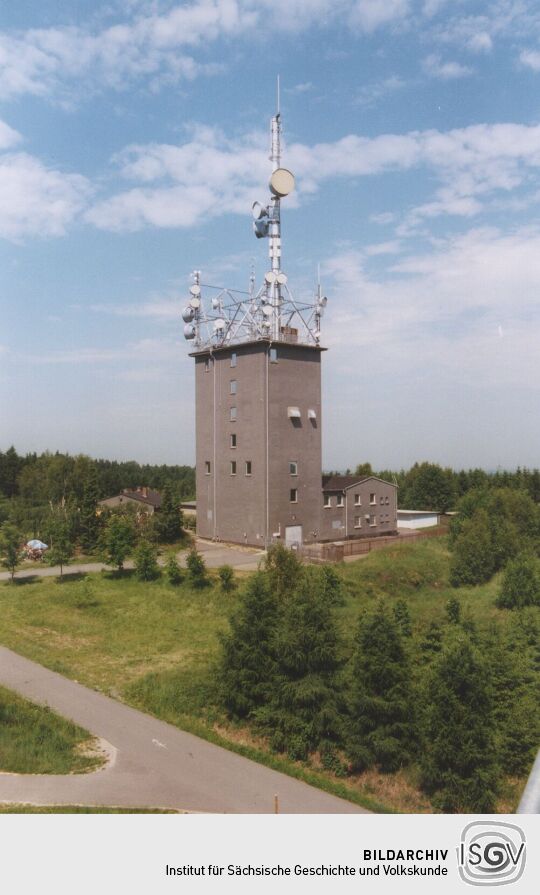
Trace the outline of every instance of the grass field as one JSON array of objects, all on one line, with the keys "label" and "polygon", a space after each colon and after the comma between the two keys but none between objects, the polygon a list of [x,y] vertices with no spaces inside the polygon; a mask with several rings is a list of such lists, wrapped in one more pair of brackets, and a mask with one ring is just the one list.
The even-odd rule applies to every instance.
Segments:
[{"label": "grass field", "polygon": [[87,732],[44,707],[38,706],[5,689],[0,687],[0,771],[13,773],[52,774],[81,773],[93,770],[102,765],[102,759],[91,752],[93,740]]},{"label": "grass field", "polygon": [[[222,594],[217,585],[195,592],[186,582],[174,589],[163,580],[142,584],[130,573],[120,578],[98,573],[80,581],[35,580],[28,584],[0,585],[0,642],[56,671],[130,703],[180,727],[234,748],[242,753],[375,808],[412,812],[431,811],[430,803],[418,790],[413,770],[388,776],[372,771],[342,781],[316,767],[306,767],[272,755],[264,743],[247,728],[230,724],[212,702],[212,678],[219,647],[218,632],[224,629],[238,596]],[[513,623],[512,614],[495,609],[493,603],[498,584],[496,579],[484,586],[456,591],[448,586],[448,556],[445,539],[432,539],[405,546],[376,551],[359,561],[339,567],[348,592],[345,606],[339,610],[342,627],[349,645],[361,611],[382,598],[392,601],[400,597],[407,600],[416,632],[421,632],[432,621],[445,621],[445,605],[450,596],[459,596],[463,614],[482,628],[492,623],[504,627]],[[499,810],[513,810],[524,780],[508,781],[505,786]]]},{"label": "grass field", "polygon": [[161,809],[131,809],[125,808],[103,807],[69,806],[34,806],[26,804],[0,805],[0,814],[171,814],[178,813],[171,810]]}]

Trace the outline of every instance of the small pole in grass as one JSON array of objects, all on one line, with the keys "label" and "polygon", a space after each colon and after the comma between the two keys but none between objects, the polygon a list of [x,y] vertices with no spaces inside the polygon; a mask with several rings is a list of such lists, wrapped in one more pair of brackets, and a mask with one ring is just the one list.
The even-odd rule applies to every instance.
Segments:
[{"label": "small pole in grass", "polygon": [[277,814],[279,813],[279,801],[278,796],[276,793],[274,796],[274,813]]}]

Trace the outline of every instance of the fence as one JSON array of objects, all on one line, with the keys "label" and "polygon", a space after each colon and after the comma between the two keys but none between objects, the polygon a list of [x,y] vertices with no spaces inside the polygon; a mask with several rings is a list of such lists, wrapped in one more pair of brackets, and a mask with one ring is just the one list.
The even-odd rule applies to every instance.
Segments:
[{"label": "fence", "polygon": [[305,561],[314,563],[333,562],[339,562],[350,556],[358,556],[367,554],[374,550],[383,549],[393,546],[402,546],[417,540],[442,536],[447,534],[447,528],[439,526],[428,531],[421,531],[392,536],[383,536],[375,538],[362,538],[333,543],[321,543],[310,545],[304,545],[298,549],[298,553]]}]

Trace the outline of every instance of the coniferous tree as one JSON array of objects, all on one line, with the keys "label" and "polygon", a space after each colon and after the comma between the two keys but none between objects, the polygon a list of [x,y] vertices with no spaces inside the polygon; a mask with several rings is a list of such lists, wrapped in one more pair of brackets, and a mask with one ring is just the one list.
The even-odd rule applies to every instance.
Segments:
[{"label": "coniferous tree", "polygon": [[206,565],[204,560],[200,553],[198,553],[194,545],[187,555],[186,564],[190,581],[193,586],[198,589],[206,587],[209,583]]},{"label": "coniferous tree", "polygon": [[11,572],[11,582],[13,583],[14,579],[14,575],[21,558],[21,535],[15,526],[6,521],[0,528],[0,564]]},{"label": "coniferous tree", "polygon": [[268,576],[259,571],[250,578],[238,609],[231,618],[230,631],[221,637],[222,651],[219,673],[221,701],[232,716],[238,718],[252,717],[256,711],[269,703],[274,688],[276,673],[275,640],[278,615],[277,601],[269,586]]},{"label": "coniferous tree", "polygon": [[404,599],[398,599],[395,604],[393,610],[393,615],[400,632],[403,636],[410,637],[412,634],[412,623],[411,616],[408,604]]},{"label": "coniferous tree", "polygon": [[450,568],[450,581],[453,586],[476,585],[489,580],[495,571],[488,515],[486,511],[481,509],[477,511],[471,519],[465,520],[453,546],[453,553]]},{"label": "coniferous tree", "polygon": [[79,518],[80,544],[85,551],[90,552],[96,548],[98,543],[100,527],[100,522],[97,510],[99,495],[99,490],[96,471],[92,464],[89,469],[83,485],[83,491],[80,509]]},{"label": "coniferous tree", "polygon": [[427,706],[423,747],[420,757],[421,776],[423,789],[431,796],[435,806],[447,813],[486,813],[494,811],[498,773],[495,737],[495,719],[489,679],[489,664],[463,633],[448,644],[434,664],[427,687]]},{"label": "coniferous tree", "polygon": [[338,702],[339,696],[338,673],[342,665],[342,646],[332,603],[327,597],[327,579],[320,569],[306,568],[299,576],[295,590],[289,593],[280,613],[275,642],[275,653],[278,665],[276,680],[270,704],[257,714],[258,720],[270,734],[273,747],[288,754],[294,760],[305,760],[311,752],[319,750],[325,762],[333,761],[335,744],[341,740],[341,722]]},{"label": "coniferous tree", "polygon": [[394,771],[409,762],[415,750],[414,715],[409,661],[397,623],[387,611],[383,603],[379,603],[374,612],[361,618],[352,661],[352,674],[350,698],[350,724],[347,750],[350,757],[353,770],[361,770],[376,764],[384,771]]},{"label": "coniferous tree", "polygon": [[221,590],[225,593],[229,593],[236,589],[236,583],[233,568],[229,565],[224,565],[218,568],[218,575],[220,582]]},{"label": "coniferous tree", "polygon": [[459,624],[461,620],[461,604],[459,600],[455,597],[451,597],[446,604],[446,613],[449,621],[453,624]]},{"label": "coniferous tree", "polygon": [[143,539],[138,545],[134,555],[136,576],[142,581],[151,581],[156,579],[160,576],[160,571],[157,559],[157,551],[154,545]]},{"label": "coniferous tree", "polygon": [[177,586],[182,582],[184,575],[183,571],[173,553],[168,558],[165,568],[166,575],[169,582],[172,586]]},{"label": "coniferous tree", "polygon": [[441,627],[437,622],[432,621],[426,630],[423,637],[420,641],[421,660],[428,663],[432,661],[434,657],[441,652],[443,640],[443,636]]},{"label": "coniferous tree", "polygon": [[499,608],[518,609],[531,605],[540,605],[540,573],[538,561],[535,557],[526,554],[522,554],[508,564],[504,574],[499,594],[496,600],[496,604]]},{"label": "coniferous tree", "polygon": [[182,526],[183,520],[178,500],[175,496],[171,487],[167,485],[163,488],[161,504],[159,511],[155,516],[155,524],[158,540],[163,543],[173,543],[181,538],[183,534]]}]

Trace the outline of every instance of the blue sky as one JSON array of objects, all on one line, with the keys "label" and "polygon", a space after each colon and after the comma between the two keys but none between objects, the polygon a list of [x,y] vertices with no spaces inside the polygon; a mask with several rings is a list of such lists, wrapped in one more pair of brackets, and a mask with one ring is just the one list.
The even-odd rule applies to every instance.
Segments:
[{"label": "blue sky", "polygon": [[297,296],[312,294],[319,264],[329,301],[324,323],[324,467],[343,468],[368,459],[377,467],[401,467],[423,459],[459,466],[540,466],[539,366],[540,298],[540,6],[532,0],[209,0],[18,2],[0,10],[0,449],[14,443],[21,451],[50,449],[145,461],[191,463],[194,459],[193,373],[180,317],[193,268],[203,269],[205,281],[245,289],[253,262],[259,281],[266,270],[266,245],[251,235],[250,203],[267,196],[269,119],[274,110],[275,76],[281,74],[286,165],[296,173],[298,190],[283,203],[283,266]]}]

